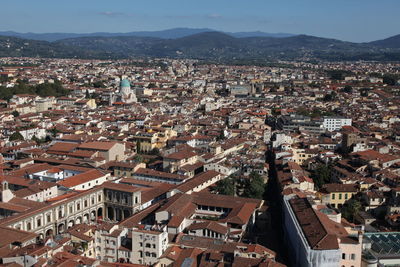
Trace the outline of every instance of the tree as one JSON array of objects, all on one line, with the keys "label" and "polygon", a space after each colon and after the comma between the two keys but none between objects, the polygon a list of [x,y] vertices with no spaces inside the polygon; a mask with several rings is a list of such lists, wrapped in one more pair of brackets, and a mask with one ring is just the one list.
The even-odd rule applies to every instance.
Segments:
[{"label": "tree", "polygon": [[249,177],[250,178],[250,182],[245,186],[243,194],[244,197],[260,199],[262,199],[264,194],[265,188],[264,180],[263,179],[258,173],[254,172],[252,172]]},{"label": "tree", "polygon": [[352,93],[353,89],[352,86],[346,85],[343,90],[343,92],[350,93]]},{"label": "tree", "polygon": [[144,161],[144,160],[143,156],[139,155],[137,155],[134,157],[134,161],[139,163],[143,163]]},{"label": "tree", "polygon": [[232,177],[230,176],[226,178],[217,182],[216,185],[216,191],[220,194],[225,195],[229,195],[234,196],[235,194],[235,179]]},{"label": "tree", "polygon": [[142,142],[138,141],[136,143],[136,153],[140,153],[141,151],[141,143]]},{"label": "tree", "polygon": [[93,87],[96,88],[105,88],[106,87],[102,81],[97,81],[93,83]]},{"label": "tree", "polygon": [[390,74],[385,74],[383,77],[383,83],[387,84],[388,85],[392,86],[396,85],[397,81],[400,80],[400,75]]},{"label": "tree", "polygon": [[17,117],[21,114],[16,110],[15,110],[11,113],[14,117]]},{"label": "tree", "polygon": [[336,95],[336,93],[334,92],[329,93],[331,94],[326,94],[323,99],[323,101],[333,101],[335,99]]},{"label": "tree", "polygon": [[364,88],[360,89],[360,95],[363,97],[367,97],[369,93],[370,89],[371,88]]},{"label": "tree", "polygon": [[351,199],[345,203],[341,210],[342,216],[347,220],[353,223],[354,223],[355,219],[355,215],[362,209],[362,205],[360,201],[356,199],[353,198]]},{"label": "tree", "polygon": [[37,143],[38,145],[40,143],[40,139],[38,138],[34,135],[31,139],[33,141]]},{"label": "tree", "polygon": [[318,188],[320,188],[325,184],[330,182],[331,171],[331,167],[327,165],[323,164],[318,164],[316,168],[312,174],[311,173],[311,178],[312,178],[315,184]]},{"label": "tree", "polygon": [[88,90],[86,90],[85,97],[86,99],[90,99],[90,95]]},{"label": "tree", "polygon": [[23,141],[24,139],[24,137],[20,134],[21,133],[17,131],[15,132],[10,136],[9,140],[11,141],[15,141],[19,140]]},{"label": "tree", "polygon": [[56,137],[57,133],[61,132],[55,128],[53,128],[47,131],[50,132],[52,136],[52,137]]},{"label": "tree", "polygon": [[344,70],[328,70],[327,73],[330,79],[335,80],[344,80],[345,76],[353,75],[355,74],[350,71]]}]

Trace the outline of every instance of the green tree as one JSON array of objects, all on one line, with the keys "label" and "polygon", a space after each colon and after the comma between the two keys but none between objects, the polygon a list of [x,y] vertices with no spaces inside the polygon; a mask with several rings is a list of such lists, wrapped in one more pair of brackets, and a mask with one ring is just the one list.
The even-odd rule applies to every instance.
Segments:
[{"label": "green tree", "polygon": [[235,195],[235,179],[232,177],[230,176],[226,178],[217,182],[216,185],[216,190],[219,194],[226,195],[231,195],[231,196]]},{"label": "green tree", "polygon": [[333,101],[336,97],[336,93],[334,92],[329,93],[331,94],[326,94],[323,99],[323,101],[330,102],[328,101]]},{"label": "green tree", "polygon": [[105,86],[103,82],[104,81],[97,81],[93,83],[93,87],[96,88],[105,88]]},{"label": "green tree", "polygon": [[355,215],[362,209],[362,205],[360,201],[356,199],[352,198],[353,199],[348,200],[343,206],[341,210],[342,216],[347,220],[353,223],[354,223],[355,219]]},{"label": "green tree", "polygon": [[139,163],[143,163],[144,161],[144,160],[143,156],[137,154],[134,158],[134,161]]},{"label": "green tree", "polygon": [[364,88],[360,89],[360,95],[363,97],[367,97],[369,93],[370,89],[368,88]]},{"label": "green tree", "polygon": [[350,93],[352,93],[353,89],[352,86],[347,85],[343,88],[343,92]]},{"label": "green tree", "polygon": [[56,137],[57,133],[61,132],[55,128],[51,128],[53,129],[48,130],[49,134],[50,132],[52,137]]},{"label": "green tree", "polygon": [[252,172],[249,177],[250,178],[250,182],[245,186],[243,194],[244,197],[260,199],[262,199],[264,194],[265,188],[264,180],[263,179],[258,173],[254,172]]},{"label": "green tree", "polygon": [[400,75],[392,74],[385,74],[383,77],[383,83],[387,84],[388,85],[393,86],[397,84],[397,80],[398,82],[400,79]]},{"label": "green tree", "polygon": [[33,141],[37,143],[37,144],[41,144],[45,142],[45,139],[40,139],[34,135],[31,139]]},{"label": "green tree", "polygon": [[149,154],[152,155],[160,155],[160,152],[158,148],[153,148],[150,152],[149,150]]},{"label": "green tree", "polygon": [[344,80],[345,76],[353,75],[355,74],[350,71],[344,70],[328,70],[327,73],[330,79],[335,80]]},{"label": "green tree", "polygon": [[330,182],[331,170],[331,166],[330,166],[323,164],[318,164],[316,168],[311,175],[311,177],[318,188],[320,188],[325,184]]},{"label": "green tree", "polygon": [[138,140],[136,143],[136,153],[140,153],[141,151],[141,144]]},{"label": "green tree", "polygon": [[17,131],[15,132],[11,135],[9,139],[10,141],[14,141],[21,140],[21,141],[25,139],[24,138],[21,134],[21,133]]},{"label": "green tree", "polygon": [[15,110],[11,113],[14,117],[17,117],[21,114],[16,110]]}]

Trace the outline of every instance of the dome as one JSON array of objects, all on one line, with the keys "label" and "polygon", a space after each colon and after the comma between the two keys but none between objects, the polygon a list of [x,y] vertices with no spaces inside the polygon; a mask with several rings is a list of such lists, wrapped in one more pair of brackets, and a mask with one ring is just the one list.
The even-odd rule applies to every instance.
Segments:
[{"label": "dome", "polygon": [[129,80],[125,79],[123,79],[120,84],[120,87],[130,87],[130,83]]}]

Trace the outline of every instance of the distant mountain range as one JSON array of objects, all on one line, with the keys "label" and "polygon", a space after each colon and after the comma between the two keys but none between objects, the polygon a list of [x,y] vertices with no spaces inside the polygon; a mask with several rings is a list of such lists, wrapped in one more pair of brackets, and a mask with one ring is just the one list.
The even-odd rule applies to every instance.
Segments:
[{"label": "distant mountain range", "polygon": [[123,36],[93,36],[64,38],[51,42],[47,41],[27,39],[5,36],[0,36],[0,56],[50,57],[65,58],[127,58],[148,57],[191,58],[215,62],[252,64],[256,62],[269,62],[275,60],[327,60],[331,61],[346,60],[350,61],[359,60],[394,61],[400,61],[400,35],[395,36],[382,40],[366,43],[355,43],[305,35],[283,36],[286,34],[280,34],[273,36],[252,36],[266,34],[258,32],[252,33],[225,33],[213,31],[203,32],[209,29],[189,29],[182,28],[156,32],[140,32],[143,36]]},{"label": "distant mountain range", "polygon": [[[29,33],[20,33],[12,31],[0,31],[0,36],[7,36],[16,37],[24,39],[38,40],[47,41],[51,42],[69,38],[90,37],[119,37],[123,36],[128,37],[151,37],[165,39],[173,39],[180,38],[200,33],[207,32],[217,32],[216,30],[205,28],[194,29],[190,28],[175,28],[171,29],[156,31],[142,31],[122,33],[97,32],[93,33]],[[246,37],[285,37],[294,36],[294,34],[284,33],[267,33],[259,31],[255,31],[253,32],[224,32],[227,34],[237,38]]]}]

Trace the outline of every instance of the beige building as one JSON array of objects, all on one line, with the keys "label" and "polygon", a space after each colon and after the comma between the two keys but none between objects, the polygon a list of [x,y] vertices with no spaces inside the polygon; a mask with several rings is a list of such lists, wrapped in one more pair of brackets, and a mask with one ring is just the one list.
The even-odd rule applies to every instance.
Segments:
[{"label": "beige building", "polygon": [[152,265],[158,262],[158,258],[165,252],[168,246],[168,235],[166,226],[156,226],[150,227],[145,226],[144,229],[133,228],[132,233],[132,250],[131,263],[138,264],[148,265]]},{"label": "beige building", "polygon": [[196,153],[189,151],[179,151],[170,154],[166,156],[164,156],[163,161],[163,166],[164,170],[168,170],[173,173],[177,171],[178,169],[187,164],[195,164],[198,159],[198,155]]},{"label": "beige building", "polygon": [[125,146],[123,143],[115,142],[95,141],[93,142],[88,142],[81,144],[78,148],[78,150],[93,151],[97,151],[99,152],[99,156],[104,158],[107,162],[110,161],[120,161],[125,160],[126,157],[125,152]]}]

